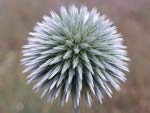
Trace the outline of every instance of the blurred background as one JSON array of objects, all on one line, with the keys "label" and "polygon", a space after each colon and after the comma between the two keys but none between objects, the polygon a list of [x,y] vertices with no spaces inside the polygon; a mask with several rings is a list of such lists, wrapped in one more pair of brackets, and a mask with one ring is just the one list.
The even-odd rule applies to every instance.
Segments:
[{"label": "blurred background", "polygon": [[32,85],[26,85],[26,76],[22,74],[23,66],[20,65],[19,61],[21,57],[21,49],[22,45],[26,43],[26,40],[28,36],[28,32],[32,31],[34,26],[37,21],[41,21],[44,14],[48,14],[51,9],[52,9],[58,12],[61,5],[67,6],[74,3],[78,6],[82,4],[88,5],[89,9],[96,7],[101,13],[105,13],[118,26],[118,30],[124,35],[125,39],[124,44],[128,46],[129,57],[131,58],[130,67],[130,73],[127,73],[127,83],[122,84],[120,92],[115,92],[112,99],[107,98],[102,105],[95,98],[91,110],[83,101],[81,104],[81,113],[150,113],[150,48],[150,0],[0,0],[0,113],[60,113],[72,113],[72,108],[71,101],[63,108],[60,107],[58,99],[52,104],[46,102],[46,99],[41,100],[39,94],[34,94],[32,90]]}]

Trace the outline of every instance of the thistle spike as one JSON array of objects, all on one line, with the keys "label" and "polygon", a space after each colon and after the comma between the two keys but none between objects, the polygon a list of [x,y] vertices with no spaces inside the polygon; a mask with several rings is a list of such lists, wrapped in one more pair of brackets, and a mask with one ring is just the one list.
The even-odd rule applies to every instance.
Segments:
[{"label": "thistle spike", "polygon": [[96,96],[101,103],[102,103],[106,95],[111,98],[113,93],[112,88],[119,91],[121,82],[126,82],[126,77],[123,71],[129,71],[127,62],[130,60],[127,55],[127,47],[123,45],[123,39],[122,35],[118,33],[117,29],[113,22],[107,19],[106,15],[101,15],[95,7],[90,11],[86,6],[82,6],[79,8],[73,5],[66,9],[63,5],[60,9],[60,15],[53,11],[50,12],[50,16],[44,16],[42,22],[38,22],[34,28],[34,31],[29,33],[29,36],[27,44],[23,46],[23,52],[22,50],[23,57],[20,62],[25,66],[24,72],[29,74],[27,78],[29,83],[33,82],[34,80],[38,81],[32,89],[36,92],[42,89],[43,91],[41,98],[47,95],[48,101],[53,102],[60,94],[60,99],[62,107],[66,102],[67,103],[70,96],[72,97],[73,105],[74,109],[74,113],[79,113],[80,99],[82,96],[86,101],[91,108],[93,96]]}]

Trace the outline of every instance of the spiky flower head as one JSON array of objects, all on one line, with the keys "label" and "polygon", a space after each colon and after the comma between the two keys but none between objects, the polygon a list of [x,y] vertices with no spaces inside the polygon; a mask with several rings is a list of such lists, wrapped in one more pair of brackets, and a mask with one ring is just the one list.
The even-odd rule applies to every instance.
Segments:
[{"label": "spiky flower head", "polygon": [[125,75],[123,71],[128,71],[128,67],[126,61],[130,60],[127,56],[126,46],[122,44],[123,39],[121,35],[117,31],[116,26],[104,15],[100,15],[94,7],[90,12],[85,6],[81,6],[79,9],[73,5],[67,9],[65,7],[61,7],[59,15],[51,10],[50,16],[44,16],[42,22],[37,24],[34,29],[34,32],[29,33],[30,37],[29,36],[27,45],[23,46],[23,59],[20,61],[24,64],[26,68],[23,72],[30,72],[28,79],[28,84],[36,80],[38,81],[33,88],[36,91],[43,89],[42,97],[47,95],[48,100],[52,102],[60,95],[61,106],[62,105],[69,100],[69,96],[72,96],[74,110],[76,113],[80,111],[78,111],[80,101],[80,97],[84,97],[87,101],[87,102],[91,107],[92,98],[95,94],[98,98],[101,103],[104,98],[105,94],[112,98],[112,87],[118,91],[120,88],[120,82],[124,82],[126,80]]}]

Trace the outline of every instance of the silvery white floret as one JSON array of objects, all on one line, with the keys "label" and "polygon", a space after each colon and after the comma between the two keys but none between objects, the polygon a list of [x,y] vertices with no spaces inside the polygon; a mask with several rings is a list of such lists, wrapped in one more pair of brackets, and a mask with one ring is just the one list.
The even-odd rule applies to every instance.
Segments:
[{"label": "silvery white floret", "polygon": [[72,5],[67,10],[65,7],[61,7],[60,14],[58,14],[52,11],[50,12],[50,16],[44,16],[42,22],[38,22],[34,28],[33,32],[29,33],[28,44],[23,46],[23,57],[20,62],[26,67],[24,71],[25,73],[29,72],[28,79],[28,84],[36,80],[38,81],[33,88],[36,92],[43,88],[42,97],[47,95],[49,101],[53,102],[53,100],[57,98],[60,94],[60,99],[62,107],[66,101],[67,103],[70,96],[72,96],[74,111],[75,113],[79,113],[80,96],[86,99],[89,106],[91,106],[92,98],[95,95],[99,100],[102,104],[105,94],[112,98],[112,87],[118,91],[120,88],[120,83],[126,81],[125,75],[123,71],[128,71],[128,66],[126,62],[128,60],[126,48],[122,43],[123,40],[122,35],[117,32],[116,26],[113,25],[113,22],[107,19],[105,15],[100,15],[95,8],[89,11],[86,6],[82,6],[78,9],[76,6]]}]

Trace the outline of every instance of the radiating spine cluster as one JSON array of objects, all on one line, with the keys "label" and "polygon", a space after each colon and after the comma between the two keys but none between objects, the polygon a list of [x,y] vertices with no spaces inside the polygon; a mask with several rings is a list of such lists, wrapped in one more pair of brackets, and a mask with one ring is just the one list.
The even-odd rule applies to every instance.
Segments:
[{"label": "radiating spine cluster", "polygon": [[92,100],[92,96],[96,95],[101,103],[106,93],[110,98],[112,95],[112,88],[114,88],[118,91],[120,88],[120,82],[124,82],[126,80],[125,75],[122,71],[128,71],[128,66],[126,62],[130,60],[127,56],[126,46],[122,44],[123,39],[121,35],[117,33],[117,29],[109,19],[107,19],[105,15],[100,15],[94,7],[90,12],[86,6],[81,6],[79,9],[73,5],[66,9],[65,7],[61,7],[60,11],[60,15],[52,11],[50,13],[51,16],[44,16],[42,22],[37,24],[34,29],[34,32],[29,33],[30,37],[29,36],[27,45],[24,45],[23,56],[21,63],[26,67],[24,71],[25,73],[29,72],[28,79],[28,84],[36,80],[38,81],[33,88],[36,91],[43,89],[42,97],[46,95],[48,96],[48,100],[52,102],[60,95],[61,105],[63,106],[65,102],[67,102],[71,94],[73,102],[74,110],[76,113],[80,110],[78,110],[81,96],[85,98],[90,107]]}]

